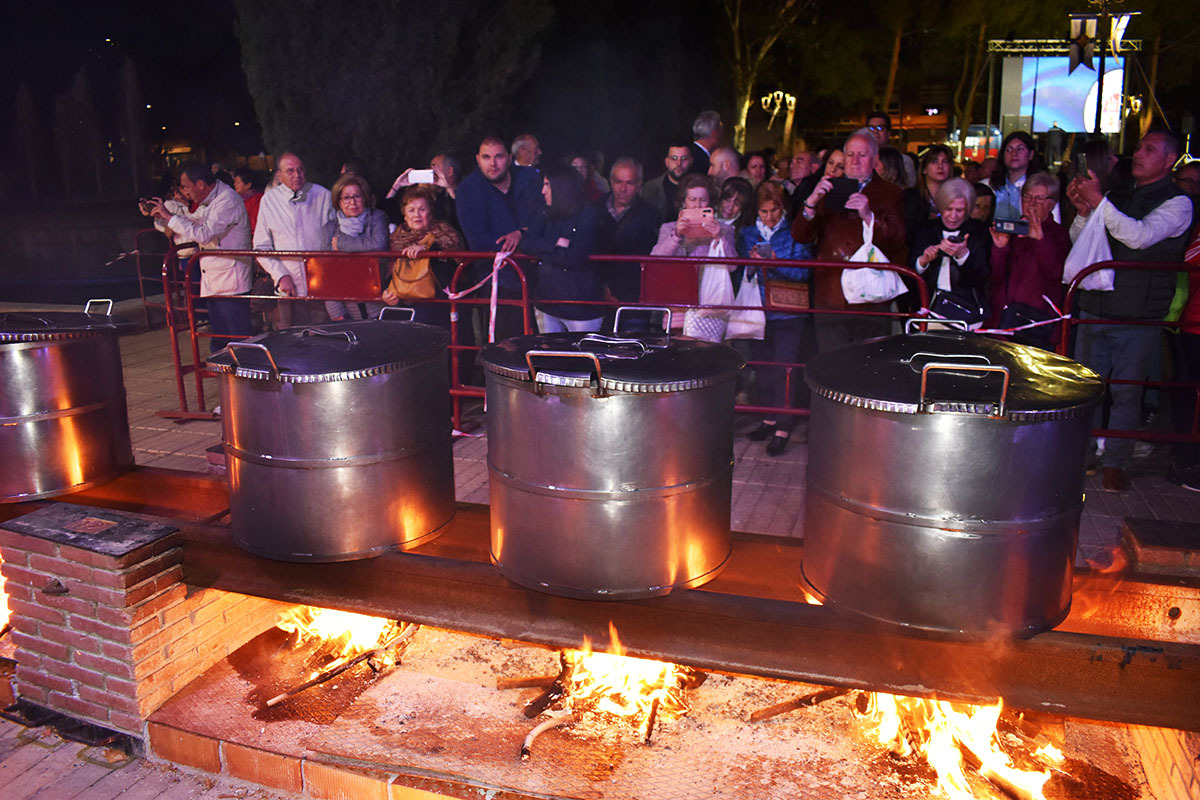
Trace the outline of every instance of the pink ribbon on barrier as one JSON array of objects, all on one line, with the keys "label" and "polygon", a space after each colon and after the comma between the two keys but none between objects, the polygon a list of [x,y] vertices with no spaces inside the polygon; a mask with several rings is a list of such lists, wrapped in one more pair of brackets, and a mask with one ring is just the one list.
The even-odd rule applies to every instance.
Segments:
[{"label": "pink ribbon on barrier", "polygon": [[498,284],[497,275],[504,261],[512,255],[512,251],[497,252],[494,258],[492,271],[472,287],[458,292],[444,291],[449,300],[458,300],[474,292],[490,281],[492,282],[490,297],[489,310],[488,343],[495,342],[495,321],[498,304]]}]

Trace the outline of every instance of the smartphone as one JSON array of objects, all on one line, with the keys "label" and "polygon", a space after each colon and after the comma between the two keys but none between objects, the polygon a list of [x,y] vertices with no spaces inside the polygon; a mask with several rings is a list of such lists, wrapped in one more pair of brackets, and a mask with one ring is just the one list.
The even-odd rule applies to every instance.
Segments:
[{"label": "smartphone", "polygon": [[1080,152],[1075,154],[1075,161],[1076,175],[1083,178],[1087,178],[1089,174],[1089,170],[1086,153]]},{"label": "smartphone", "polygon": [[1024,236],[1029,234],[1029,222],[1022,218],[1010,219],[997,218],[994,223],[994,227],[997,232],[1006,233],[1011,235]]},{"label": "smartphone", "polygon": [[714,218],[714,210],[710,208],[701,209],[681,209],[677,222],[678,234],[685,238],[698,239],[711,238],[711,234],[702,227],[702,223]]},{"label": "smartphone", "polygon": [[435,181],[433,169],[414,169],[409,172],[409,184],[431,184]]},{"label": "smartphone", "polygon": [[852,194],[859,192],[859,182],[855,179],[842,176],[831,180],[832,187],[824,198],[824,209],[828,212],[843,210],[846,202]]},{"label": "smartphone", "polygon": [[769,242],[760,242],[752,248],[754,254],[762,258],[773,258],[774,254]]},{"label": "smartphone", "polygon": [[955,244],[965,242],[965,235],[960,232],[954,234],[950,236],[945,237],[947,241]]}]

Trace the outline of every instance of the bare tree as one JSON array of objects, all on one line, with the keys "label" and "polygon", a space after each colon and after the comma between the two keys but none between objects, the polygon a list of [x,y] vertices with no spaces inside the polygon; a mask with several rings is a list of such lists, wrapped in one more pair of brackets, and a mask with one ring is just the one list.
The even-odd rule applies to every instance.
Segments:
[{"label": "bare tree", "polygon": [[796,22],[802,13],[812,6],[814,0],[785,0],[781,2],[769,3],[758,0],[722,0],[722,9],[729,33],[727,44],[722,48],[732,69],[735,94],[735,121],[733,133],[734,147],[740,150],[745,148],[746,119],[756,91],[756,86],[771,51],[788,28]]}]

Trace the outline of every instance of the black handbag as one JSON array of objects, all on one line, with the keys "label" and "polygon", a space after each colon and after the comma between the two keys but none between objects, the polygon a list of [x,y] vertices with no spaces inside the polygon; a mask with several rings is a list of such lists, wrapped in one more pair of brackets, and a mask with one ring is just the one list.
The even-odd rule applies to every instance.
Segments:
[{"label": "black handbag", "polygon": [[[1020,302],[1012,302],[1005,306],[1002,312],[999,328],[1012,329],[1059,318],[1057,314],[1049,310],[1045,310]],[[1015,332],[1011,338],[1014,342],[1050,350],[1055,325],[1048,324]]]},{"label": "black handbag", "polygon": [[976,326],[981,325],[985,316],[984,310],[973,294],[943,290],[937,290],[930,303],[930,311],[935,317],[965,322],[969,326]]}]

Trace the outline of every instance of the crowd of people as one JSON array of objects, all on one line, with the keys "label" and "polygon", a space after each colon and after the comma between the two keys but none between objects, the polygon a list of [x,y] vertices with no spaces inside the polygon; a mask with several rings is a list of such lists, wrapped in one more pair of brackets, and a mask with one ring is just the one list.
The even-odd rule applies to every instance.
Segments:
[{"label": "crowd of people", "polygon": [[[469,175],[451,154],[436,154],[426,169],[405,169],[377,203],[361,162],[347,159],[331,191],[309,180],[297,153],[280,154],[269,189],[248,169],[227,176],[195,162],[181,165],[177,197],[142,204],[160,228],[203,249],[256,249],[264,252],[256,261],[281,297],[304,297],[308,291],[304,259],[271,256],[270,251],[393,251],[396,257],[381,260],[379,300],[369,303],[279,304],[279,325],[374,316],[384,305],[414,305],[419,320],[448,327],[447,304],[431,302],[447,288],[456,265],[436,258],[437,251],[518,252],[536,259],[525,272],[540,331],[597,331],[611,320],[611,301],[640,301],[642,264],[656,256],[739,257],[768,263],[728,268],[734,288],[756,280],[767,308],[765,328],[744,346],[755,362],[789,363],[891,330],[886,315],[784,313],[766,304],[766,285],[777,280],[807,285],[813,309],[856,312],[921,311],[921,294],[911,282],[899,297],[866,302],[847,297],[839,269],[774,262],[855,262],[867,247],[888,263],[910,267],[924,281],[929,313],[974,328],[1019,330],[1008,337],[1033,346],[1055,348],[1060,326],[1043,323],[1064,314],[1064,261],[1091,219],[1099,220],[1116,260],[1200,263],[1200,233],[1193,198],[1200,194],[1200,161],[1181,162],[1182,148],[1173,133],[1155,130],[1144,136],[1129,159],[1118,159],[1103,140],[1089,141],[1056,173],[1045,169],[1031,135],[1015,131],[1004,138],[996,158],[958,164],[950,148],[933,144],[916,157],[893,146],[890,119],[876,111],[845,140],[784,155],[760,151],[743,155],[727,145],[719,114],[706,110],[695,119],[691,135],[666,142],[662,172],[647,180],[641,162],[619,157],[605,174],[602,153],[575,153],[546,165],[538,138],[524,133],[510,144],[490,135],[480,142]],[[1200,380],[1200,285],[1172,270],[1117,270],[1112,289],[1081,291],[1077,312],[1082,319],[1124,320],[1131,324],[1080,325],[1072,353],[1107,378],[1144,380],[1161,360],[1162,328],[1141,323],[1176,318],[1180,327],[1169,335],[1171,367],[1178,381]],[[213,334],[226,337],[250,334],[251,259],[201,258],[200,293],[207,299]],[[755,369],[755,388],[761,405],[805,407],[803,381],[776,365]],[[1131,431],[1142,423],[1143,391],[1137,385],[1113,384],[1107,426]],[[1124,490],[1133,441],[1114,439],[1096,456],[1106,490]],[[769,415],[750,435],[778,456],[796,432],[795,414]],[[1178,445],[1170,479],[1200,491],[1200,447]],[[525,322],[519,305],[500,304],[494,320],[496,339],[521,334]],[[520,298],[522,283],[511,269],[497,275],[499,297]],[[1185,391],[1172,399],[1184,430],[1195,396]],[[491,258],[472,264],[465,276],[473,282],[491,271]],[[629,326],[645,331],[649,315],[628,315]],[[629,262],[592,261],[594,254],[630,256]],[[461,344],[473,344],[471,325],[459,326]]]}]

